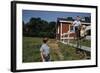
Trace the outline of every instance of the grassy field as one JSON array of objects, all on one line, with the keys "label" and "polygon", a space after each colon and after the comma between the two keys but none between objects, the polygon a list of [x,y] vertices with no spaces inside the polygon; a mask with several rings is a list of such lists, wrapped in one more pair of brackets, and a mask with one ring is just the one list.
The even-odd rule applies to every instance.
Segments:
[{"label": "grassy field", "polygon": [[40,51],[39,50],[42,43],[41,41],[43,41],[39,38],[25,37],[23,39],[23,62],[40,62],[41,61],[40,56]]},{"label": "grassy field", "polygon": [[90,55],[86,56],[82,53],[78,54],[76,54],[76,50],[75,47],[74,47],[60,43],[58,43],[60,48],[60,50],[64,57],[64,60],[79,60],[86,59],[88,56],[90,59]]},{"label": "grassy field", "polygon": [[[91,47],[91,40],[82,39],[80,42],[80,45],[84,46]],[[76,44],[76,41],[75,40],[71,40],[70,43],[72,43]]]},{"label": "grassy field", "polygon": [[[57,61],[72,60],[78,60],[85,59],[84,55],[80,54],[76,54],[75,52],[75,48],[71,46],[63,44],[59,42],[55,42],[57,41],[53,39],[49,39],[48,44],[50,48],[50,51],[51,61]],[[37,38],[33,37],[35,38],[31,37],[23,37],[23,62],[27,63],[28,62],[41,62],[40,52],[40,48],[42,44],[42,38]]]}]

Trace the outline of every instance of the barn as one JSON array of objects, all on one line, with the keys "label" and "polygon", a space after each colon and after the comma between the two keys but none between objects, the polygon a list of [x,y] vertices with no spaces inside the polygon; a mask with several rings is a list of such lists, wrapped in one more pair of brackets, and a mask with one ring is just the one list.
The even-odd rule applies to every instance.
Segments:
[{"label": "barn", "polygon": [[[69,39],[70,40],[75,38],[75,31],[72,25],[72,24],[74,20],[70,20],[63,18],[58,18],[57,21],[56,34],[56,39],[64,43],[69,43]],[[90,33],[91,27],[91,23],[90,22],[82,21],[81,22],[82,25],[86,25],[87,27],[87,29],[86,29],[88,33],[88,36],[92,35]]]}]

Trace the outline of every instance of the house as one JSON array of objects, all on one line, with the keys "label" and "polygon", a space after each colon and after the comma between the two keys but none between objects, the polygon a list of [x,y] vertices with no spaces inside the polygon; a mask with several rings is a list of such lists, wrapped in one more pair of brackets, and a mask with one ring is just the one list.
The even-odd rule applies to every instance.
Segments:
[{"label": "house", "polygon": [[[75,32],[73,27],[72,24],[74,20],[70,20],[63,18],[58,18],[57,21],[56,36],[56,39],[64,43],[69,43],[69,39],[70,40],[75,38]],[[89,36],[90,36],[91,24],[90,22],[81,21],[82,25],[86,25],[87,27],[86,31],[87,31]]]}]

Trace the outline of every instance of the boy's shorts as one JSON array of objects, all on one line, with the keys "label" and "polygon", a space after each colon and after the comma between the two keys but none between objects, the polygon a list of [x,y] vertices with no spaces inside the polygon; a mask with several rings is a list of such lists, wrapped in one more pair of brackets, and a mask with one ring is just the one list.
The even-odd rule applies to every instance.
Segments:
[{"label": "boy's shorts", "polygon": [[50,55],[46,56],[43,56],[45,61],[50,61]]}]

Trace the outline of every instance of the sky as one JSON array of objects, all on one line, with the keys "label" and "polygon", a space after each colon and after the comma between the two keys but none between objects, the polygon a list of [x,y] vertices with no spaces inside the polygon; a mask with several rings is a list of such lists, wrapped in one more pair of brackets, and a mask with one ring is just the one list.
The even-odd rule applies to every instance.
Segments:
[{"label": "sky", "polygon": [[74,20],[76,16],[85,17],[89,17],[92,15],[90,13],[86,13],[72,12],[60,12],[56,11],[58,12],[54,11],[43,11],[29,10],[23,10],[22,13],[22,19],[25,23],[29,22],[30,18],[34,17],[38,18],[39,17],[44,20],[49,21],[47,22],[53,21],[57,21],[57,18],[62,18],[73,17]]}]

